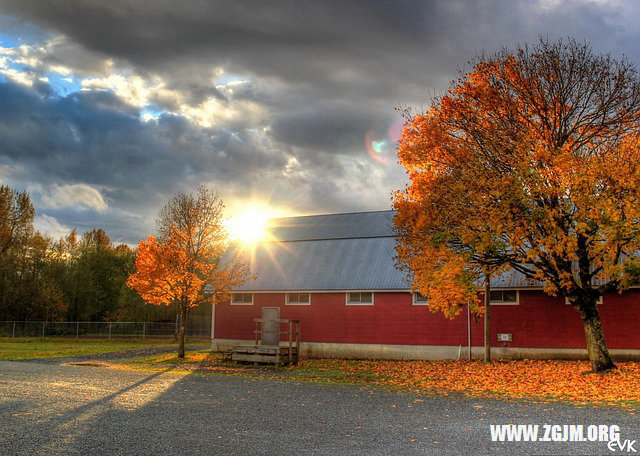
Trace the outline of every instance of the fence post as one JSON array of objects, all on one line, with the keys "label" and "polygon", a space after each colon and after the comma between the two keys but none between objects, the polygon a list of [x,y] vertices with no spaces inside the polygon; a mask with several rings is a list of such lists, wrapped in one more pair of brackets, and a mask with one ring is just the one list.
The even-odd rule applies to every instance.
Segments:
[{"label": "fence post", "polygon": [[76,339],[78,339],[79,335],[79,322],[76,322]]},{"label": "fence post", "polygon": [[109,322],[109,333],[108,338],[111,339],[112,328],[112,324],[113,323]]},{"label": "fence post", "polygon": [[45,326],[46,322],[43,322],[42,327],[42,338],[46,337],[45,336]]},{"label": "fence post", "polygon": [[13,324],[13,328],[12,337],[15,338],[15,331],[16,327],[16,323],[14,320]]},{"label": "fence post", "polygon": [[292,326],[293,321],[289,319],[288,326],[288,336],[289,340],[288,349],[288,366],[290,367],[292,363],[292,341],[293,333],[292,335],[293,325]]},{"label": "fence post", "polygon": [[146,327],[146,322],[143,322],[143,327],[142,338],[145,339]]}]

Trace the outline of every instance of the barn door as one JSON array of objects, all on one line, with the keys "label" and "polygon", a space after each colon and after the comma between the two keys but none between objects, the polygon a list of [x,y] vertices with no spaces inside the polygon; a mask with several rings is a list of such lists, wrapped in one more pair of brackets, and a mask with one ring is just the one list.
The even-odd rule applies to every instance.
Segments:
[{"label": "barn door", "polygon": [[[280,322],[263,322],[262,327],[261,344],[266,345],[275,346],[279,345],[280,335]],[[280,320],[280,307],[262,307],[262,319]]]}]

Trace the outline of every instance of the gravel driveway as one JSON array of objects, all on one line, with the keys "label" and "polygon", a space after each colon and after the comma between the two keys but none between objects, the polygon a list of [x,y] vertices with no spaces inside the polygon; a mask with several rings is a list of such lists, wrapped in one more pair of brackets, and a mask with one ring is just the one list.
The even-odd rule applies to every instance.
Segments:
[{"label": "gravel driveway", "polygon": [[639,418],[622,409],[578,407],[561,404],[534,404],[449,397],[428,397],[353,386],[259,379],[229,376],[189,375],[143,372],[37,362],[2,362],[0,366],[0,454],[138,454],[142,455],[181,454],[252,455],[339,454],[609,454],[606,444],[599,442],[569,443],[548,442],[528,443],[491,443],[489,424],[618,424],[624,438],[640,439]]}]

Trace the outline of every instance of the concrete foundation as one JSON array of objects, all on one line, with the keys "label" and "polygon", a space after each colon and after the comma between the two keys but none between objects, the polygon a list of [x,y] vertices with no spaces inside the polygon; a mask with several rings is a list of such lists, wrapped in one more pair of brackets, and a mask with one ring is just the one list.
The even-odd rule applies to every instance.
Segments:
[{"label": "concrete foundation", "polygon": [[[373,359],[418,360],[461,359],[468,359],[468,346],[433,346],[411,345],[374,344],[324,343],[312,342],[301,342],[301,356],[309,358]],[[491,347],[492,359],[588,359],[587,349]],[[246,344],[250,345],[255,343],[251,340],[227,339],[212,339],[212,351],[230,351],[233,346]],[[640,350],[634,349],[611,349],[610,352],[614,360],[622,361],[627,360],[640,360]],[[472,358],[480,360],[483,356],[483,347],[473,346],[471,352]]]}]

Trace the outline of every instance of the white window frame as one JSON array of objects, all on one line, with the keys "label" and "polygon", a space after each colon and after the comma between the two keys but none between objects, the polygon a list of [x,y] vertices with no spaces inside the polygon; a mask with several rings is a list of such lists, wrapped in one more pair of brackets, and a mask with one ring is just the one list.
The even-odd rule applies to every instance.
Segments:
[{"label": "white window frame", "polygon": [[[297,292],[295,293],[286,293],[285,296],[285,305],[300,306],[306,306],[311,305],[311,293],[305,292]],[[308,301],[290,301],[289,299],[290,295],[295,295],[305,294],[308,295]]]},{"label": "white window frame", "polygon": [[[230,301],[231,305],[244,306],[242,305],[247,306],[255,304],[254,303],[254,293],[234,292],[232,292],[231,295]],[[245,301],[239,302],[234,302],[233,297],[234,294],[250,295],[251,297],[251,301],[249,302],[243,302]]]},{"label": "white window frame", "polygon": [[499,290],[491,290],[491,293],[496,292],[500,292],[504,293],[506,291],[515,291],[516,295],[516,300],[515,302],[493,301],[490,300],[490,305],[507,306],[512,306],[519,305],[519,290],[515,290],[509,289],[505,290],[501,289]]},{"label": "white window frame", "polygon": [[412,305],[417,306],[427,306],[429,305],[428,300],[427,298],[423,296],[424,300],[425,301],[418,300],[418,298],[419,292],[413,290],[412,295]]},{"label": "white window frame", "polygon": [[[603,303],[603,295],[600,295],[596,303],[598,305],[602,305]],[[570,303],[569,298],[565,296],[565,305],[570,305]]]},{"label": "white window frame", "polygon": [[[362,292],[346,292],[345,295],[345,304],[348,306],[373,306],[375,301],[375,293],[373,292],[369,292],[366,291]],[[371,302],[365,302],[367,303],[359,302],[351,302],[349,298],[351,294],[356,294],[356,293],[361,295],[363,293],[371,293]]]}]

